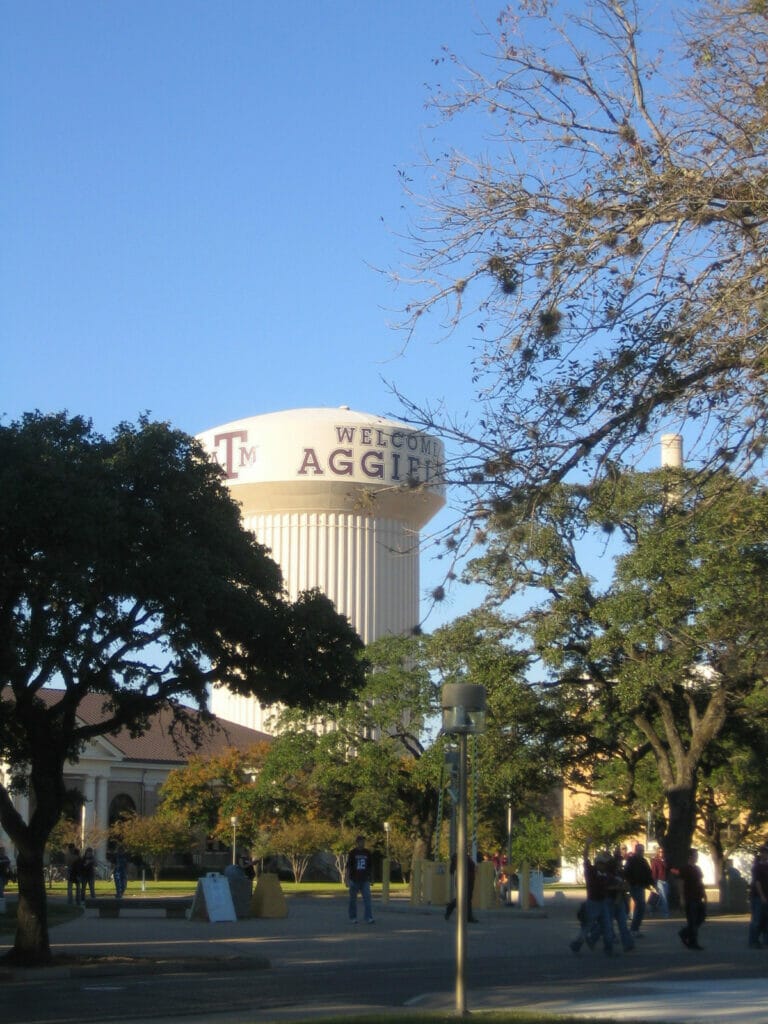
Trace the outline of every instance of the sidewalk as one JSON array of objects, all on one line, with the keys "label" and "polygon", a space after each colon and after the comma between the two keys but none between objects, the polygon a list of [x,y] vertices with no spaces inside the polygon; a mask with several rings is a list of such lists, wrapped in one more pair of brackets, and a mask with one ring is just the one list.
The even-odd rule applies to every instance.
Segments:
[{"label": "sidewalk", "polygon": [[[538,1012],[679,1024],[708,1024],[717,1020],[733,1024],[757,1024],[768,1021],[768,952],[746,949],[747,916],[716,917],[706,923],[702,940],[708,947],[699,955],[683,948],[676,936],[681,920],[650,920],[634,953],[607,958],[598,952],[575,955],[567,947],[576,930],[575,914],[581,894],[546,894],[544,909],[525,914],[516,907],[477,911],[480,923],[468,926],[467,1000],[470,1010],[531,1008]],[[425,970],[425,988],[398,1005],[452,1012],[454,1008],[455,921],[443,921],[443,907],[415,906],[399,896],[385,905],[375,899],[376,925],[349,925],[342,897],[291,896],[287,918],[214,923],[166,919],[158,912],[128,913],[118,919],[100,919],[94,909],[50,932],[55,954],[138,959],[126,964],[102,962],[96,967],[58,967],[34,972],[40,982],[68,976],[104,977],[129,972],[237,970],[294,972],[342,962],[349,970],[412,964],[428,956],[432,971]],[[314,998],[285,1010],[253,1011],[247,1020],[262,1021],[317,1016],[328,1010]],[[364,1010],[355,1006],[352,991],[349,1003],[332,1010],[354,1016]],[[496,974],[482,973],[487,950],[493,951]],[[216,1015],[221,1024],[236,1024],[243,1016]],[[177,1019],[192,1024],[206,1020],[185,1013]],[[9,982],[28,972],[12,972],[3,979]],[[392,1012],[392,1003],[377,1009]],[[367,1003],[364,1012],[375,1012]]]}]

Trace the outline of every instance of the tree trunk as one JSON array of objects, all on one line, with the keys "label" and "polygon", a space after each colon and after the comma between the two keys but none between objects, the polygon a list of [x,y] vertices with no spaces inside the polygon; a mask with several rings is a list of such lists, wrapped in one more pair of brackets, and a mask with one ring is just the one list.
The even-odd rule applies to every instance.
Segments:
[{"label": "tree trunk", "polygon": [[18,887],[19,891],[16,934],[13,947],[3,958],[5,962],[23,966],[43,966],[51,963],[52,957],[49,940],[44,869],[42,851],[26,852],[19,850],[17,856]]},{"label": "tree trunk", "polygon": [[687,863],[695,826],[696,808],[696,780],[670,788],[666,794],[669,811],[669,818],[667,832],[662,843],[667,866],[670,871],[668,876],[670,905],[674,907],[681,905],[681,894],[677,871]]},{"label": "tree trunk", "polygon": [[720,886],[725,874],[725,858],[722,848],[719,844],[715,846],[710,846],[710,853],[713,862],[714,876],[714,884]]},{"label": "tree trunk", "polygon": [[696,781],[692,780],[686,784],[682,784],[669,789],[666,794],[669,810],[668,828],[663,844],[664,852],[668,867],[678,870],[687,863],[695,826],[696,804]]},{"label": "tree trunk", "polygon": [[44,966],[51,963],[52,957],[49,939],[44,861],[45,847],[52,828],[60,816],[64,799],[63,758],[55,748],[45,750],[47,758],[41,754],[38,763],[33,765],[30,780],[30,797],[34,808],[28,824],[22,819],[12,802],[8,790],[0,786],[0,822],[15,846],[19,894],[17,912],[17,925],[13,948],[2,957],[5,962],[23,966]]}]

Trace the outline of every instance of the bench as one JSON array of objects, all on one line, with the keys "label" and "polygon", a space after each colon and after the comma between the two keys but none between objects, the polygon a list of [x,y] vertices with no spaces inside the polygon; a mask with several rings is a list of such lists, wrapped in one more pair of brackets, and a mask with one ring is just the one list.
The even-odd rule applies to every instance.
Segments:
[{"label": "bench", "polygon": [[132,897],[127,899],[109,898],[100,898],[86,899],[85,907],[98,909],[100,918],[118,918],[123,911],[135,911],[164,910],[166,918],[184,918],[188,909],[192,907],[192,900],[188,898],[171,897],[167,898],[153,897]]}]

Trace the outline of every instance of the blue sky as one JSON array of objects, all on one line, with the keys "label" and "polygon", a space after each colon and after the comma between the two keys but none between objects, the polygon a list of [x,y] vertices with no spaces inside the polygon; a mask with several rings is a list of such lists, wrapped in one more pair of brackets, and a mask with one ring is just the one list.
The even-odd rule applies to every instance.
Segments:
[{"label": "blue sky", "polygon": [[[241,417],[292,407],[347,404],[360,410],[397,415],[400,407],[386,380],[414,399],[445,400],[458,410],[472,402],[465,340],[435,344],[426,336],[402,353],[403,338],[391,328],[397,306],[407,301],[376,268],[400,264],[406,212],[397,169],[420,162],[422,144],[440,138],[426,105],[429,86],[449,81],[450,64],[436,64],[444,45],[470,57],[483,47],[483,21],[492,25],[501,4],[496,0],[300,0],[289,5],[242,0],[47,0],[0,0],[0,121],[3,130],[0,163],[0,346],[0,414],[6,422],[31,409],[86,414],[101,431],[146,411],[192,433]],[[425,559],[424,587],[441,573]],[[441,618],[460,610],[450,601]]]}]

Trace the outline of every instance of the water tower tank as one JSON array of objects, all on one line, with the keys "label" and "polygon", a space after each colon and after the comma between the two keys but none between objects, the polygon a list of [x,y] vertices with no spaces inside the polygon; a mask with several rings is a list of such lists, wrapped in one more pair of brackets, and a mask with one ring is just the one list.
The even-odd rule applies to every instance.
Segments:
[{"label": "water tower tank", "polygon": [[[341,613],[347,616],[366,644],[384,635],[409,633],[419,622],[419,564],[420,530],[445,504],[443,477],[444,449],[441,441],[398,422],[342,407],[298,409],[240,419],[198,434],[198,439],[223,469],[229,488],[242,507],[243,522],[280,564],[288,593],[293,599],[300,591],[316,587],[328,595]],[[218,716],[257,729],[265,728],[264,716],[256,701],[216,690],[211,707]]]}]

